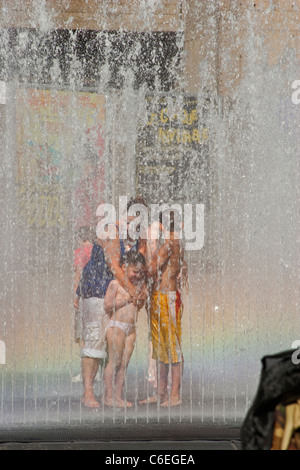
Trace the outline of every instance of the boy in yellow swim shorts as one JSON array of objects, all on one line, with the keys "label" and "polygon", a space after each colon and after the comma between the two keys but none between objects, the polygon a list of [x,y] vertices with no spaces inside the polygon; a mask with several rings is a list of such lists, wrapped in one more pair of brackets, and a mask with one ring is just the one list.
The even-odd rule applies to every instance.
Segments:
[{"label": "boy in yellow swim shorts", "polygon": [[[169,232],[164,243],[158,253],[157,258],[150,263],[147,270],[148,276],[153,277],[154,281],[150,304],[150,322],[153,350],[153,358],[157,361],[158,387],[158,398],[154,397],[143,402],[156,401],[158,399],[162,407],[177,406],[181,404],[181,379],[183,368],[183,356],[181,346],[181,332],[182,303],[180,293],[178,289],[178,278],[184,264],[183,255],[183,247],[178,235],[178,229],[174,212],[170,212],[170,217]],[[168,392],[168,374],[171,366],[171,384],[170,395]]]}]

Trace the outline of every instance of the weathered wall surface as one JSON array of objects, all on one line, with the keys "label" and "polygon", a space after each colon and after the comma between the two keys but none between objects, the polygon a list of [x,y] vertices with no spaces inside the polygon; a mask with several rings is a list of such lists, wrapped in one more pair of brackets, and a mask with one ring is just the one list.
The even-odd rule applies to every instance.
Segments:
[{"label": "weathered wall surface", "polygon": [[300,64],[300,0],[275,0],[271,2],[267,0],[221,0],[217,1],[197,0],[182,1],[178,0],[163,0],[156,2],[149,2],[137,0],[104,1],[92,0],[49,0],[45,1],[29,0],[2,0],[0,10],[0,24],[1,28],[73,29],[141,32],[145,31],[159,31],[184,32],[185,65],[183,71],[183,85],[186,91],[195,92],[199,87],[199,81],[203,82],[203,76],[205,75],[208,88],[216,88],[221,95],[229,95],[242,78],[247,57],[245,45],[249,43],[249,37],[259,34],[265,45],[270,65],[277,64],[287,48],[294,49]]},{"label": "weathered wall surface", "polygon": [[103,1],[95,0],[72,0],[68,1],[58,0],[47,0],[47,2],[39,2],[35,0],[25,0],[21,2],[17,0],[8,1],[2,0],[1,25],[5,27],[15,27],[36,28],[45,27],[44,20],[50,16],[52,28],[73,29],[108,30],[149,31],[176,31],[181,28],[182,16],[182,2],[178,0],[165,0],[158,2],[142,2],[138,0]]}]

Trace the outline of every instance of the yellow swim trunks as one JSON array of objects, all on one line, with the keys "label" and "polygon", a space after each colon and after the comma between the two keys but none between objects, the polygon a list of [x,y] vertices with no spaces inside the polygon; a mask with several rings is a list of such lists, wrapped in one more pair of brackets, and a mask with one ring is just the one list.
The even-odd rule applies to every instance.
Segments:
[{"label": "yellow swim trunks", "polygon": [[181,327],[182,305],[180,294],[178,291],[166,294],[156,291],[154,291],[151,298],[150,317],[152,342],[153,348],[153,359],[167,364],[178,363],[183,361],[181,346]]}]

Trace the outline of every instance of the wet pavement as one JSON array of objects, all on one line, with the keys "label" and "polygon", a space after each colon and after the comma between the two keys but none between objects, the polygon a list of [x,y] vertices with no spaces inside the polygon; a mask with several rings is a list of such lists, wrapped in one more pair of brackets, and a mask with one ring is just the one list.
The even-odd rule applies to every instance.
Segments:
[{"label": "wet pavement", "polygon": [[[143,450],[156,449],[160,450],[175,449],[239,450],[240,446],[240,428],[244,417],[242,412],[238,413],[235,400],[207,396],[202,400],[194,394],[192,398],[189,387],[184,388],[181,406],[170,408],[162,408],[155,404],[139,405],[138,400],[145,397],[142,389],[137,395],[135,388],[130,389],[130,381],[128,387],[128,397],[133,398],[133,407],[124,409],[101,406],[96,410],[86,408],[81,404],[82,382],[70,383],[70,379],[61,380],[60,387],[51,387],[48,383],[48,388],[41,387],[35,392],[28,386],[24,393],[20,385],[10,388],[6,387],[6,393],[1,395],[0,408],[0,450],[20,449],[39,450],[77,449],[88,450],[123,450],[138,449]],[[101,380],[95,384],[96,397],[101,401],[102,391]]]},{"label": "wet pavement", "polygon": [[239,441],[235,440],[204,440],[188,441],[158,441],[142,442],[138,441],[128,442],[97,442],[93,441],[87,442],[81,441],[83,442],[55,442],[15,443],[17,442],[0,444],[0,451],[3,450],[93,450],[110,452],[111,451],[150,451],[200,451],[207,450],[211,451],[220,450],[241,450],[241,445]]},{"label": "wet pavement", "polygon": [[208,416],[204,419],[195,413],[191,416],[188,403],[183,402],[182,406],[175,409],[160,410],[156,405],[137,405],[131,409],[112,409],[104,407],[97,410],[92,410],[82,407],[79,400],[62,398],[54,403],[46,400],[39,400],[35,402],[19,403],[14,402],[12,415],[12,404],[6,408],[6,412],[0,428],[0,450],[19,449],[87,449],[109,450],[116,449],[128,450],[133,449],[208,449],[238,450],[240,446],[240,428],[241,422],[217,419],[213,420]]}]

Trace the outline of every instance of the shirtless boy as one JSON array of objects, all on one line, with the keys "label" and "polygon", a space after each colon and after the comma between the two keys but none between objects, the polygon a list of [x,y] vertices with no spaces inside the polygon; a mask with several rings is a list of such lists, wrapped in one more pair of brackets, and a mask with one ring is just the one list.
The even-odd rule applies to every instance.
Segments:
[{"label": "shirtless boy", "polygon": [[[158,396],[142,402],[153,402],[159,400],[162,407],[177,406],[181,404],[181,396],[180,392],[183,363],[183,357],[181,347],[181,326],[182,306],[180,293],[178,288],[179,276],[184,265],[182,243],[178,236],[180,222],[173,211],[170,215],[169,235],[168,238],[159,250],[156,259],[151,262],[147,269],[147,275],[153,277],[154,281],[150,307],[150,321],[153,351],[153,358],[157,361],[158,381]],[[168,373],[171,365],[171,384],[170,397],[168,393]]]},{"label": "shirtless boy", "polygon": [[[134,305],[132,298],[117,280],[112,280],[109,285],[104,300],[104,308],[106,313],[111,317],[106,329],[106,336],[108,347],[108,363],[104,372],[105,392],[104,404],[107,406],[126,407],[132,407],[132,403],[122,398],[124,382],[128,365],[134,349],[136,334],[136,326],[139,309],[143,306],[140,302],[138,306]],[[130,251],[125,254],[121,260],[120,265],[124,271],[129,281],[136,287],[137,291],[146,291],[145,274],[145,257],[138,251]]]}]

